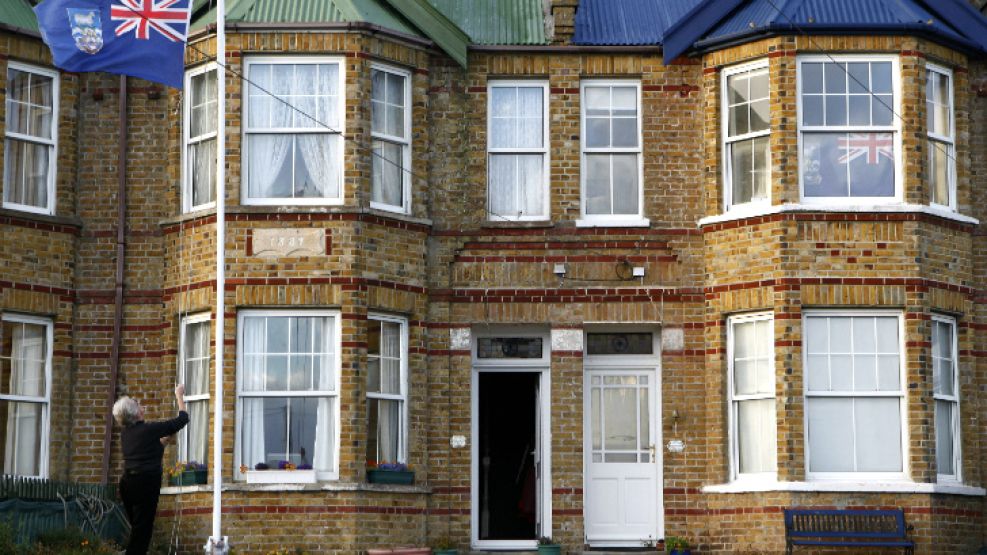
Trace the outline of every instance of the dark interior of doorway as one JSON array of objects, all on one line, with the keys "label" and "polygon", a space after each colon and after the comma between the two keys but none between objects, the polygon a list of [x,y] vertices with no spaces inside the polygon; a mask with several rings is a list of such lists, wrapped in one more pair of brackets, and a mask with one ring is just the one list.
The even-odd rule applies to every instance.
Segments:
[{"label": "dark interior of doorway", "polygon": [[537,538],[536,490],[537,486],[533,454],[536,448],[536,396],[539,374],[533,373],[481,372],[479,378],[479,499],[480,505],[479,540],[528,540]]}]

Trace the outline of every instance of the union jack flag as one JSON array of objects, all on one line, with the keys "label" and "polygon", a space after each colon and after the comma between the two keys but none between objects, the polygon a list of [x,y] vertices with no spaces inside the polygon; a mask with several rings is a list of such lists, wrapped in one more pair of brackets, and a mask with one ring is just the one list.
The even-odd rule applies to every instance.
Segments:
[{"label": "union jack flag", "polygon": [[851,161],[862,156],[866,156],[866,164],[880,164],[880,155],[892,161],[894,160],[892,135],[885,133],[865,133],[861,134],[850,134],[845,137],[839,137],[838,146],[843,152],[838,161],[846,165]]},{"label": "union jack flag", "polygon": [[134,30],[136,39],[149,40],[151,28],[156,31],[172,42],[185,42],[191,1],[184,7],[173,7],[182,0],[119,0],[119,4],[114,3],[111,7],[111,20],[121,22],[116,28],[115,33],[118,37]]}]

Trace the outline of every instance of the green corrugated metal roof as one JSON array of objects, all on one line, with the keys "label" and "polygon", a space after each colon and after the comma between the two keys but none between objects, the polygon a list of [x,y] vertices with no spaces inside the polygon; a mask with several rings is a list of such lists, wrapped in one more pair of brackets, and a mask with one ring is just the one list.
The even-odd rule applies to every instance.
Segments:
[{"label": "green corrugated metal roof", "polygon": [[475,44],[502,45],[546,44],[543,5],[542,0],[428,0],[428,2],[465,32]]},{"label": "green corrugated metal roof", "polygon": [[0,23],[12,27],[19,28],[34,32],[38,32],[39,30],[36,17],[29,3],[25,0],[2,0],[0,3]]},{"label": "green corrugated metal roof", "polygon": [[399,12],[424,32],[426,36],[463,67],[467,67],[468,49],[470,38],[455,24],[425,0],[386,0],[388,4]]},{"label": "green corrugated metal roof", "polygon": [[[383,0],[229,0],[226,5],[227,23],[323,23],[346,22],[365,22],[415,36],[424,36],[411,25],[387,6]],[[211,8],[200,17],[196,18],[191,27],[194,31],[216,22],[215,8]],[[197,5],[207,4],[207,0],[201,0]]]}]

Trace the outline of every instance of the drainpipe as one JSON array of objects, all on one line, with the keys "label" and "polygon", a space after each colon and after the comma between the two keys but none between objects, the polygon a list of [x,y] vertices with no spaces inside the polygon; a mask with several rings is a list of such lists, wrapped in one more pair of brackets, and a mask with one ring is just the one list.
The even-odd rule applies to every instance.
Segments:
[{"label": "drainpipe", "polygon": [[103,448],[101,484],[108,485],[113,421],[112,409],[117,393],[117,383],[119,372],[123,309],[124,263],[126,242],[125,233],[126,219],[127,121],[127,77],[122,75],[119,77],[118,152],[118,169],[116,259],[113,335],[110,364],[110,378],[107,390],[107,400]]}]

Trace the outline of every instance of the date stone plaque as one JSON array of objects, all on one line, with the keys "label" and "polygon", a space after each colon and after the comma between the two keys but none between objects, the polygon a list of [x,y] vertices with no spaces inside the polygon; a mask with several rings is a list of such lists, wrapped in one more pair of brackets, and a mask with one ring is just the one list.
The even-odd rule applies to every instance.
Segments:
[{"label": "date stone plaque", "polygon": [[268,258],[285,257],[320,256],[326,254],[325,229],[254,229],[252,240],[253,252],[255,256]]}]

